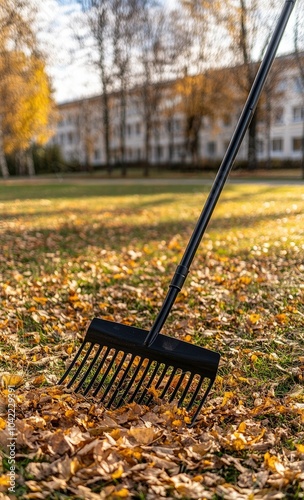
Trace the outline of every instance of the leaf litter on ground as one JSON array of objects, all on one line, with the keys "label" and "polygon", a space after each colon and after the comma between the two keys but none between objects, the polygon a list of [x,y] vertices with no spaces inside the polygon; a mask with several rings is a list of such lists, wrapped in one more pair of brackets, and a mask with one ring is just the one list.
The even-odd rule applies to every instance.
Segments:
[{"label": "leaf litter on ground", "polygon": [[167,286],[167,277],[178,263],[201,206],[203,197],[198,188],[186,187],[178,194],[160,189],[152,194],[130,195],[127,186],[122,196],[57,197],[54,185],[50,199],[19,199],[16,186],[15,198],[2,204],[5,210],[1,226],[4,245],[1,257],[0,322],[1,361],[0,444],[2,451],[2,472],[0,478],[0,498],[8,498],[9,479],[7,410],[8,388],[13,385],[16,407],[16,498],[83,499],[107,498],[248,499],[303,498],[304,486],[304,344],[303,227],[304,199],[300,187],[266,188],[259,186],[229,186],[211,222],[188,279],[164,330],[168,334],[221,352],[222,360],[216,383],[195,427],[189,430],[185,411],[156,400],[149,408],[134,403],[113,411],[106,410],[98,403],[56,385],[83,337],[87,324],[94,316],[147,328],[159,308]]}]

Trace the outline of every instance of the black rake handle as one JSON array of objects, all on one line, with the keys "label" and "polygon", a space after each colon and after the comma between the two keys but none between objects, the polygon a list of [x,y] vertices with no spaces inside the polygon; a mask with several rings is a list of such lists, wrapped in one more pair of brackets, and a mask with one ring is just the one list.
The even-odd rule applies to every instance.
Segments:
[{"label": "black rake handle", "polygon": [[189,271],[191,264],[201,240],[204,234],[210,219],[228,176],[245,134],[248,128],[267,77],[271,67],[291,13],[297,0],[286,0],[284,6],[269,44],[256,76],[231,140],[218,171],[210,192],[181,261],[177,268],[170,284],[168,293],[158,314],[151,329],[145,339],[145,345],[150,346],[154,341],[161,330],[174,303],[177,296],[183,285]]}]

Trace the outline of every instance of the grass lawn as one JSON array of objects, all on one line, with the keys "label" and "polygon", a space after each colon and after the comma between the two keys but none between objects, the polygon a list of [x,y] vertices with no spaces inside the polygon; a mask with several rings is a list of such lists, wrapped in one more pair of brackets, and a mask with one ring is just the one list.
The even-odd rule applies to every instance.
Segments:
[{"label": "grass lawn", "polygon": [[[133,403],[114,411],[106,410],[97,402],[56,385],[80,344],[89,321],[95,316],[148,329],[159,309],[176,266],[179,262],[209,190],[209,186],[113,185],[83,185],[72,184],[0,185],[0,319],[1,367],[0,446],[2,450],[2,472],[0,476],[0,498],[45,499],[111,499],[126,498],[149,499],[304,499],[304,201],[303,186],[229,185],[225,188],[194,261],[190,273],[162,333],[220,352],[222,356],[218,376],[195,427],[188,429],[186,412],[157,399],[150,408]],[[14,403],[15,455],[9,457],[9,402]]]}]

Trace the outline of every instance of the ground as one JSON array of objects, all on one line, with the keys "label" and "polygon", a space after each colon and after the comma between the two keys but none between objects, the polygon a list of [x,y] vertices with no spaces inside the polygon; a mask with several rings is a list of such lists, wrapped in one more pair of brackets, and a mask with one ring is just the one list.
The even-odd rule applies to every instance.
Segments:
[{"label": "ground", "polygon": [[114,411],[104,409],[98,402],[56,384],[73,357],[93,316],[148,329],[161,304],[170,279],[186,245],[209,189],[201,183],[167,185],[147,184],[88,184],[48,183],[17,185],[11,182],[0,185],[1,222],[0,289],[1,393],[0,443],[2,450],[1,498],[95,499],[99,498],[268,499],[304,497],[304,339],[303,230],[304,198],[302,185],[230,184],[224,191],[193,264],[190,275],[164,328],[166,334],[221,353],[221,361],[217,379],[195,426],[189,429],[187,413],[157,399],[148,407],[133,403]]}]

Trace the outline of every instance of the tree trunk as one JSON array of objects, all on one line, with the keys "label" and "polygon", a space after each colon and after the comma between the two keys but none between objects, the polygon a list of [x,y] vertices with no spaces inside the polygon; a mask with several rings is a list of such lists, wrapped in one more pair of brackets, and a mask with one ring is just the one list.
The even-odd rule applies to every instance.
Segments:
[{"label": "tree trunk", "polygon": [[254,113],[248,131],[248,166],[249,170],[255,170],[257,167],[256,144],[256,139],[257,121],[257,117],[256,113]]},{"label": "tree trunk", "polygon": [[3,134],[1,126],[0,127],[0,165],[2,176],[5,179],[9,177],[9,172],[5,156],[4,152],[3,139]]},{"label": "tree trunk", "polygon": [[26,154],[26,161],[28,173],[30,177],[36,176],[35,175],[35,171],[33,158],[32,151],[33,150],[29,149]]}]

